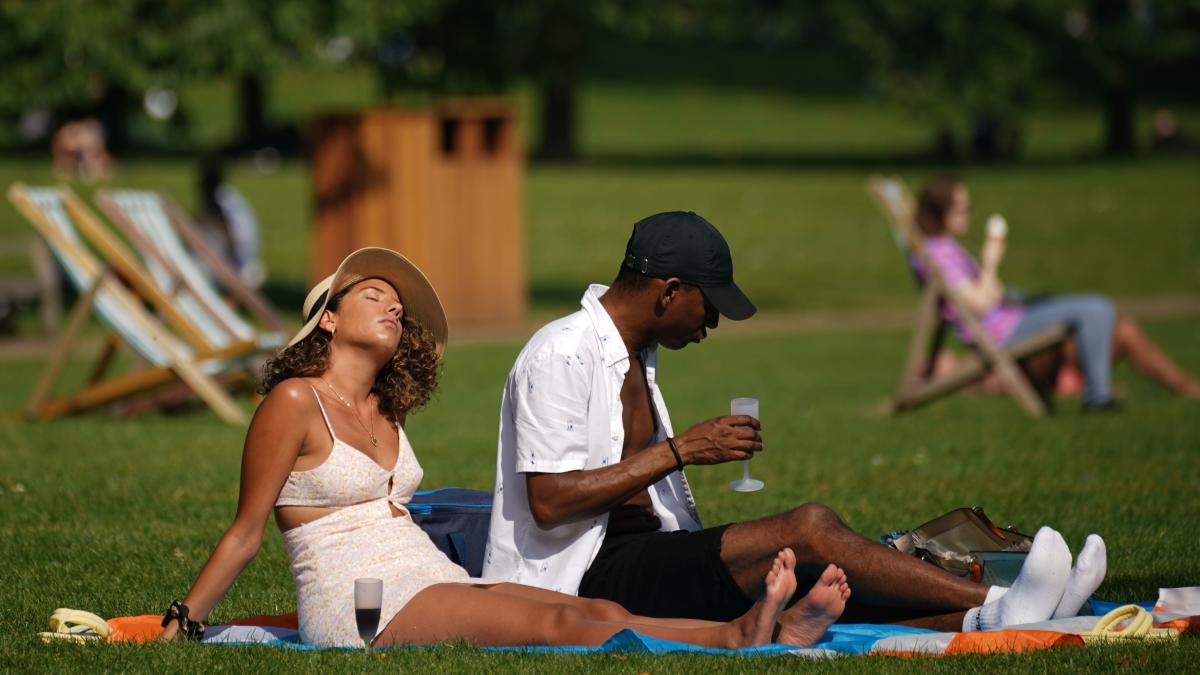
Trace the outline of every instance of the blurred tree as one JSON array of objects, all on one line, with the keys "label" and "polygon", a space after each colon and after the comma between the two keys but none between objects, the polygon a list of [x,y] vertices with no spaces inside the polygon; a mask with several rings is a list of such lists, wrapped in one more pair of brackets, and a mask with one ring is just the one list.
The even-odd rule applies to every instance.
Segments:
[{"label": "blurred tree", "polygon": [[228,75],[243,82],[242,141],[261,135],[265,129],[262,81],[287,64],[306,61],[316,55],[313,47],[320,33],[315,0],[211,0],[202,3],[183,0],[111,0],[103,3],[84,0],[9,0],[0,4],[0,85],[0,114],[11,117],[35,107],[56,111],[60,117],[99,115],[108,129],[110,144],[120,147],[125,140],[126,124],[142,103],[142,93],[153,88],[176,90],[190,81]]},{"label": "blurred tree", "polygon": [[1167,90],[1183,88],[1195,92],[1195,86],[1185,87],[1185,81],[1194,77],[1194,67],[1200,63],[1200,4],[1190,0],[1087,0],[1060,7],[1057,17],[1060,40],[1055,55],[1060,75],[1065,81],[1081,84],[1103,104],[1105,117],[1105,151],[1111,154],[1128,154],[1135,151],[1135,112],[1137,101],[1145,92],[1143,82]]},{"label": "blurred tree", "polygon": [[980,0],[960,3],[937,0],[876,0],[872,2],[841,2],[831,0],[824,5],[830,21],[845,42],[865,60],[881,93],[929,119],[940,130],[937,142],[939,155],[961,156],[969,145],[973,158],[988,159],[1014,156],[1020,147],[1020,113],[1029,98],[1029,89],[1038,76],[1039,33],[1046,24],[1046,1]]},{"label": "blurred tree", "polygon": [[546,159],[567,160],[577,157],[576,118],[578,81],[595,35],[605,28],[604,20],[620,12],[620,0],[574,2],[559,0],[495,0],[487,3],[470,0],[431,0],[405,31],[393,30],[375,47],[385,93],[394,94],[409,87],[442,93],[463,94],[501,93],[519,79],[528,78],[538,90],[542,132],[536,153]]},{"label": "blurred tree", "polygon": [[1116,155],[1136,150],[1134,121],[1139,84],[1157,71],[1189,72],[1185,64],[1196,63],[1200,48],[1200,6],[1193,0],[981,0],[952,4],[937,0],[879,0],[851,3],[828,0],[821,5],[841,38],[866,61],[881,92],[932,120],[939,129],[941,154],[962,155],[968,145],[974,158],[1013,157],[1019,150],[1021,116],[1032,100],[1033,89],[1047,83],[1097,100],[1105,108],[1105,151]]}]

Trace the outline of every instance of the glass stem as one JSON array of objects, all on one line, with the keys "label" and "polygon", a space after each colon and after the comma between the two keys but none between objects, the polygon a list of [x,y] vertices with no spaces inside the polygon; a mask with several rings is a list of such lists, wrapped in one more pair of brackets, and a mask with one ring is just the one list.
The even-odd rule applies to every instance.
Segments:
[{"label": "glass stem", "polygon": [[743,480],[750,480],[749,464],[749,460],[743,460]]}]

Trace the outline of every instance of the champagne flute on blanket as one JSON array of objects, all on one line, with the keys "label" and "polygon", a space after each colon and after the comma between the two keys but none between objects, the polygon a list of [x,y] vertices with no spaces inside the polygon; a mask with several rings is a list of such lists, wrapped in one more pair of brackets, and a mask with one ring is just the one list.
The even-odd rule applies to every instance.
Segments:
[{"label": "champagne flute on blanket", "polygon": [[[759,420],[759,401],[754,398],[743,398],[732,398],[730,405],[730,414],[735,416],[740,415],[747,415]],[[751,478],[749,470],[749,460],[743,460],[743,478],[730,482],[730,489],[741,492],[751,492],[761,490],[764,486],[763,481]]]},{"label": "champagne flute on blanket", "polygon": [[381,612],[383,583],[381,579],[373,578],[360,578],[355,580],[354,593],[355,615],[358,632],[366,647],[367,652],[371,651],[373,641],[378,630]]}]

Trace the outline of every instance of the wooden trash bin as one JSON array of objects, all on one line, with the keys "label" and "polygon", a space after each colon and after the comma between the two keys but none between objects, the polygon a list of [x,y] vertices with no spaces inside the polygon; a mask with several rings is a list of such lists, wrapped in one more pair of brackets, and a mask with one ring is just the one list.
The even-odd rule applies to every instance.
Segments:
[{"label": "wooden trash bin", "polygon": [[423,110],[375,109],[361,114],[319,117],[312,122],[313,178],[316,203],[312,245],[312,282],[332,273],[345,255],[366,245],[396,249],[417,264],[429,277],[443,301],[452,327],[513,325],[523,320],[527,306],[521,207],[523,166],[514,105],[503,99],[453,99]]}]

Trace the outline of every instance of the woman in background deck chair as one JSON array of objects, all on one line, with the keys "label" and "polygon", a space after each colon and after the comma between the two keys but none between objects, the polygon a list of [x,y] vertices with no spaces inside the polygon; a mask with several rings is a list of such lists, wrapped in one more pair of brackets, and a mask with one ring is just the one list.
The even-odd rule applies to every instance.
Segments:
[{"label": "woman in background deck chair", "polygon": [[315,645],[359,646],[352,593],[356,577],[383,579],[382,619],[373,644],[423,644],[460,639],[476,645],[598,645],[626,627],[657,638],[709,646],[734,648],[778,641],[807,647],[841,614],[849,592],[844,572],[831,565],[810,593],[784,612],[795,589],[795,556],[789,548],[780,552],[766,579],[766,594],[748,613],[730,623],[637,617],[608,601],[584,599],[523,585],[473,578],[446,558],[410,517],[405,507],[423,476],[403,429],[406,416],[426,403],[435,388],[446,336],[446,319],[436,294],[420,271],[400,255],[385,249],[363,249],[346,258],[336,273],[314,288],[304,305],[306,325],[265,369],[263,400],[246,435],[238,512],[182,603],[173,603],[165,619],[164,640],[192,634],[258,551],[272,509],[286,545],[297,592],[297,608],[302,641]]},{"label": "woman in background deck chair", "polygon": [[[1061,356],[1075,360],[1084,377],[1083,406],[1085,410],[1110,410],[1118,408],[1111,392],[1111,365],[1127,358],[1136,371],[1160,383],[1181,396],[1200,398],[1200,381],[1180,368],[1143,330],[1133,318],[1117,315],[1113,303],[1106,297],[1094,294],[1052,296],[1028,303],[1008,300],[997,272],[1005,254],[1005,238],[1001,231],[987,237],[978,262],[956,241],[969,231],[970,195],[963,181],[945,176],[929,182],[919,196],[915,222],[926,237],[925,245],[929,258],[967,306],[979,313],[983,327],[996,342],[1006,345],[1054,325],[1067,325],[1073,334]],[[1025,364],[1031,370],[1057,369],[1060,358]],[[1053,381],[1054,372],[1031,372],[1031,380]],[[957,325],[952,306],[942,307],[946,320]],[[922,276],[919,261],[913,261],[914,269]]]}]

